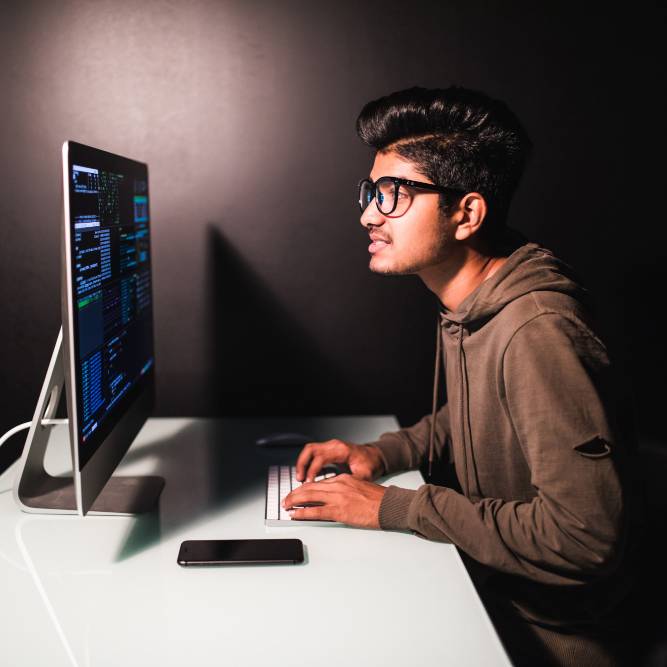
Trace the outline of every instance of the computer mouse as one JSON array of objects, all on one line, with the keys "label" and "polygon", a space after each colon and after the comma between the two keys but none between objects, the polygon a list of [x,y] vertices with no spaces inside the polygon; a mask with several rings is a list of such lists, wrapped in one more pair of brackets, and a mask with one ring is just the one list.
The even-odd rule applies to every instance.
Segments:
[{"label": "computer mouse", "polygon": [[256,445],[262,447],[273,447],[277,446],[286,447],[302,447],[307,443],[316,441],[312,437],[301,433],[285,432],[277,432],[260,437],[256,441]]}]

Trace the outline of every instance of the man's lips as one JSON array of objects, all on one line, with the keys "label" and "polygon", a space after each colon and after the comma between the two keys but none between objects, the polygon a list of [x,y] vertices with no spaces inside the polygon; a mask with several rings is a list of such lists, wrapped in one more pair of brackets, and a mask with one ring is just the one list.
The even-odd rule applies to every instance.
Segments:
[{"label": "man's lips", "polygon": [[386,237],[376,234],[370,234],[371,243],[368,248],[368,250],[371,254],[375,254],[384,248],[392,242]]}]

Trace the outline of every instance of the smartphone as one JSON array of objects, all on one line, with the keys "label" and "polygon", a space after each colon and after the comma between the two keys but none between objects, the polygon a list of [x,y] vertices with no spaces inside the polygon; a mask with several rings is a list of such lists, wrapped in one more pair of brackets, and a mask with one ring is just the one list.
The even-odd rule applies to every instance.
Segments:
[{"label": "smartphone", "polygon": [[299,564],[304,562],[303,543],[298,539],[268,539],[226,540],[194,540],[184,541],[181,545],[177,561],[180,566],[197,565],[221,565],[279,563]]}]

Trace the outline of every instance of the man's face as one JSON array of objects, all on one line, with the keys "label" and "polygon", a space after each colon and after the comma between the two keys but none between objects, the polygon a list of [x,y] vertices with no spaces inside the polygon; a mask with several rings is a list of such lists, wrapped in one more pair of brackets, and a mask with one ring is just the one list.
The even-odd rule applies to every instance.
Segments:
[{"label": "man's face", "polygon": [[[372,242],[368,249],[371,254],[369,268],[374,272],[393,275],[416,274],[445,260],[451,247],[454,232],[453,226],[440,211],[438,193],[401,187],[401,191],[410,196],[412,201],[406,212],[399,217],[385,216],[378,209],[373,199],[361,216],[360,222],[368,230]],[[393,152],[382,153],[378,152],[369,178],[375,181],[384,175],[424,182],[431,182],[415,168],[414,164]]]}]

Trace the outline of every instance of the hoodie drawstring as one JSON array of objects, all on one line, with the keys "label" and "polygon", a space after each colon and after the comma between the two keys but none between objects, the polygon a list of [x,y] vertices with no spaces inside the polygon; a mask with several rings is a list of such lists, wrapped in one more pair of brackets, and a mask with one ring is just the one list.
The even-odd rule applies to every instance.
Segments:
[{"label": "hoodie drawstring", "polygon": [[435,419],[437,407],[437,399],[439,380],[441,357],[442,336],[440,316],[438,315],[437,319],[436,344],[436,351],[434,375],[433,389],[431,422],[429,448],[428,467],[428,473],[429,481],[431,480],[433,455],[435,436]]},{"label": "hoodie drawstring", "polygon": [[468,456],[465,433],[464,410],[464,374],[463,367],[464,361],[463,342],[463,326],[459,324],[459,357],[458,362],[460,376],[459,383],[459,393],[460,415],[461,432],[463,447],[463,460],[465,487],[465,495],[469,497],[469,483],[467,461]]},{"label": "hoodie drawstring", "polygon": [[[462,482],[464,494],[469,498],[471,486],[476,484],[476,493],[479,492],[479,480],[472,449],[472,430],[470,422],[469,399],[469,385],[465,352],[463,347],[464,329],[463,324],[458,324],[458,353],[459,393],[459,417],[461,440],[463,447],[462,463],[463,467],[463,478]],[[436,417],[440,370],[442,363],[442,324],[439,315],[436,330],[436,349],[432,401],[428,462],[428,481],[431,482],[436,432]],[[469,460],[471,458],[473,478],[469,478],[468,469]]]},{"label": "hoodie drawstring", "polygon": [[[466,496],[470,497],[470,488],[471,482],[475,485],[475,493],[479,493],[480,487],[476,464],[472,448],[472,430],[470,422],[469,397],[469,384],[467,370],[466,356],[463,347],[463,332],[464,328],[461,324],[459,334],[460,407],[460,414],[461,436],[464,449],[463,461],[466,487]],[[469,458],[472,465],[473,479],[470,480],[468,476],[468,462]]]}]

